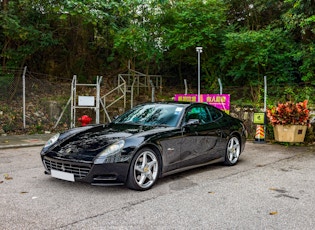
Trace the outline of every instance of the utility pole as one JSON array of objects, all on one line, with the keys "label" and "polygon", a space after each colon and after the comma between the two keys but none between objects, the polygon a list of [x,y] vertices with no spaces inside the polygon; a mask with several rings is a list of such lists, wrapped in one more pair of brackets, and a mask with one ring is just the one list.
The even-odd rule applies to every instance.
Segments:
[{"label": "utility pole", "polygon": [[196,50],[198,54],[198,97],[197,102],[200,102],[200,55],[202,52],[202,47],[196,47]]}]

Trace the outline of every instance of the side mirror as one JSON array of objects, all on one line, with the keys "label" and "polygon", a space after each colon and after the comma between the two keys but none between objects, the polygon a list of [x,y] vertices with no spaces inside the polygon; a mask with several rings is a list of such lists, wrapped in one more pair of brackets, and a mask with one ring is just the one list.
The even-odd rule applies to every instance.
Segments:
[{"label": "side mirror", "polygon": [[186,126],[197,125],[201,124],[200,123],[199,119],[189,119],[187,123],[186,122]]},{"label": "side mirror", "polygon": [[182,130],[186,132],[191,132],[193,128],[200,124],[199,119],[190,119],[182,126]]}]

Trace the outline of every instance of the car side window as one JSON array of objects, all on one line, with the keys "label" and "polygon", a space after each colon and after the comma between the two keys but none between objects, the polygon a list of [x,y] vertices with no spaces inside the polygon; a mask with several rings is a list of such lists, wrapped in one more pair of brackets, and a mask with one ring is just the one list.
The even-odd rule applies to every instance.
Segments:
[{"label": "car side window", "polygon": [[198,119],[201,124],[208,123],[212,121],[211,117],[206,107],[202,106],[195,106],[188,110],[185,117],[185,122],[187,122],[191,119]]},{"label": "car side window", "polygon": [[221,111],[218,110],[214,108],[209,106],[208,109],[210,113],[210,115],[213,121],[214,121],[220,118],[222,115]]}]

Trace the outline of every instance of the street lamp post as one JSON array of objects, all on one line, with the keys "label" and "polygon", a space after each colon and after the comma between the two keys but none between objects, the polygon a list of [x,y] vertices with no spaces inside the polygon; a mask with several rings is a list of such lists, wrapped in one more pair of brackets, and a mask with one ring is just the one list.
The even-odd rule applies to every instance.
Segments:
[{"label": "street lamp post", "polygon": [[200,53],[202,53],[202,47],[196,47],[196,50],[198,54],[198,97],[197,101],[200,102]]}]

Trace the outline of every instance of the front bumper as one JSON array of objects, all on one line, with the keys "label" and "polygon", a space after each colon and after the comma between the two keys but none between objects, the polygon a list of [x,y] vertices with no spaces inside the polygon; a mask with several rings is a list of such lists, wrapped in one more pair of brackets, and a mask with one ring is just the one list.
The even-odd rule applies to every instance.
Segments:
[{"label": "front bumper", "polygon": [[45,169],[45,174],[51,174],[51,170],[55,170],[66,173],[73,174],[75,181],[81,182],[85,182],[89,183],[93,185],[98,185],[102,186],[109,185],[124,184],[127,179],[129,168],[129,162],[119,163],[109,163],[99,164],[87,163],[75,162],[64,160],[57,159],[44,156],[43,155],[42,159]]}]

